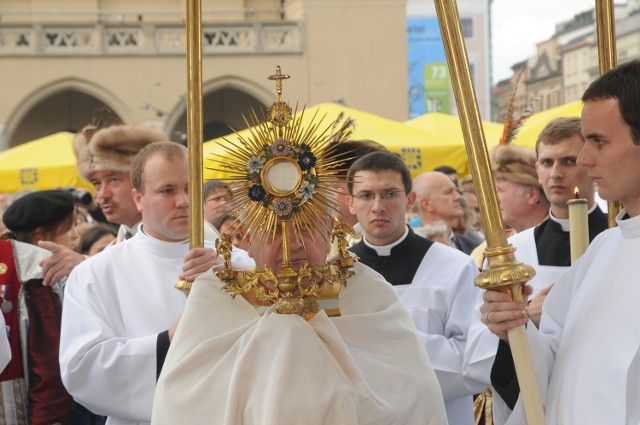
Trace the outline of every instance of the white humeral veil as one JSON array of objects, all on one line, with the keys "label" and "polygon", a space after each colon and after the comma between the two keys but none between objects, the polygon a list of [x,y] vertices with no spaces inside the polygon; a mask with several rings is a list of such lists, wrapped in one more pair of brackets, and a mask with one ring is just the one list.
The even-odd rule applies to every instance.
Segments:
[{"label": "white humeral veil", "polygon": [[211,273],[204,274],[195,281],[178,329],[168,354],[157,386],[152,417],[152,424],[282,425],[303,423],[307,425],[446,424],[446,416],[439,386],[425,350],[417,338],[414,326],[391,286],[377,273],[362,264],[356,264],[356,274],[341,291],[339,305],[343,316],[330,318],[322,311],[306,322],[301,316],[276,314],[271,306],[262,317],[241,295],[234,299],[221,289],[223,284]]}]

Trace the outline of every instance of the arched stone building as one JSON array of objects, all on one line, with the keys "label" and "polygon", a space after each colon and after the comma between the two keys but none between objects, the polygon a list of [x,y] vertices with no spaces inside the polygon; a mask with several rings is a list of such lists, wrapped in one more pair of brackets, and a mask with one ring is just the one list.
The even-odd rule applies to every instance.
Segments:
[{"label": "arched stone building", "polygon": [[[165,130],[174,141],[184,139],[186,117],[185,0],[59,0],[53,10],[50,0],[0,0],[0,150],[62,130],[77,131],[87,124],[97,106],[108,105],[125,123],[141,123]],[[407,71],[405,1],[397,0],[203,0],[203,129],[206,140],[245,126],[242,115],[269,105],[275,98],[274,84],[266,78],[279,64],[292,78],[285,83],[284,99],[293,103],[313,105],[321,102],[336,101],[396,120],[407,120]]]}]

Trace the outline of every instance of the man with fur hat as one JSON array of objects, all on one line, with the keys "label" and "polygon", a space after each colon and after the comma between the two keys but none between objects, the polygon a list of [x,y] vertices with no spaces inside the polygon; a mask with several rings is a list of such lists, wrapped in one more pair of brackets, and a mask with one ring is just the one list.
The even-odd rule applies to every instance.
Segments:
[{"label": "man with fur hat", "polygon": [[[496,146],[491,154],[492,166],[496,190],[504,226],[507,230],[507,236],[512,236],[527,229],[531,228],[544,221],[549,211],[549,203],[544,193],[536,171],[536,154],[534,150],[527,147],[508,144]],[[465,373],[480,382],[485,382],[490,385],[488,371],[484,365],[486,361],[491,364],[497,338],[493,338],[480,321],[479,313],[477,318],[472,319],[469,336],[469,342],[465,355]],[[485,260],[484,253],[486,242],[479,245],[471,254],[478,267],[482,270]],[[478,343],[485,334],[489,334],[490,342],[487,351],[478,347]],[[482,300],[478,299],[478,308]]]},{"label": "man with fur hat", "polygon": [[[74,138],[74,150],[76,154],[79,174],[94,186],[96,193],[96,199],[108,221],[120,225],[117,242],[135,234],[142,215],[136,209],[131,193],[132,189],[130,174],[131,161],[137,152],[145,146],[153,142],[167,140],[166,135],[162,132],[151,128],[134,125],[113,125],[102,128],[89,124]],[[42,265],[45,284],[56,281],[67,276],[75,266],[84,260],[83,256],[72,250],[51,242],[42,242],[38,245],[50,251],[54,254],[42,261]]]},{"label": "man with fur hat", "polygon": [[[75,139],[74,145],[78,154],[78,167],[80,174],[94,186],[99,204],[108,221],[121,225],[118,237],[119,241],[134,235],[137,231],[136,226],[141,221],[141,215],[137,210],[131,194],[132,188],[130,174],[131,164],[134,157],[142,148],[154,142],[169,140],[163,132],[148,127],[133,125],[115,125],[101,129],[85,128],[80,136]],[[87,140],[83,147],[83,139]]]},{"label": "man with fur hat", "polygon": [[536,172],[536,153],[531,149],[523,146],[507,145],[500,145],[493,150],[493,169],[497,195],[503,220],[505,226],[519,232],[536,225],[543,221],[549,211],[549,204],[544,194]]}]

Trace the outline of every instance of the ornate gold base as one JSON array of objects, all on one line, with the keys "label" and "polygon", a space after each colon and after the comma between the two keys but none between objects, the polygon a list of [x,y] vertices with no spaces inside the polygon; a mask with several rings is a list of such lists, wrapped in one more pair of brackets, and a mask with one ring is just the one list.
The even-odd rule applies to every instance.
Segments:
[{"label": "ornate gold base", "polygon": [[[313,315],[319,311],[319,300],[338,298],[341,287],[346,285],[347,279],[353,275],[354,259],[344,248],[335,260],[319,266],[310,266],[306,261],[297,272],[287,264],[283,264],[283,269],[277,274],[267,266],[261,271],[232,271],[230,262],[225,261],[225,269],[215,273],[225,284],[224,289],[234,297],[240,294],[244,296],[248,301],[257,306],[275,305],[276,313],[283,314]],[[344,239],[348,233],[345,225],[336,222],[331,236],[339,239],[339,245],[346,246]],[[230,246],[227,235],[222,235],[217,246],[218,251],[225,259],[230,257]]]}]

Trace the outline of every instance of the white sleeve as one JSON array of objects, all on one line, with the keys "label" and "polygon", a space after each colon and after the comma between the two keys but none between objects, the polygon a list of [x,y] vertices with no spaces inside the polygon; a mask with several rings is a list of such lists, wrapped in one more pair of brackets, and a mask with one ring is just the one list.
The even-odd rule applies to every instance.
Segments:
[{"label": "white sleeve", "polygon": [[[401,297],[418,330],[419,336],[426,348],[440,385],[445,400],[451,400],[481,392],[486,386],[478,385],[466,380],[462,372],[463,359],[469,326],[470,315],[475,305],[479,289],[474,286],[474,280],[479,271],[469,256],[465,255],[463,261],[455,261],[456,257],[446,258],[452,264],[447,269],[429,278],[425,285],[416,285],[416,279],[411,285],[411,297]],[[431,262],[431,267],[439,267]]]},{"label": "white sleeve", "polygon": [[60,348],[60,364],[62,380],[69,393],[80,403],[96,414],[105,415],[137,421],[150,421],[156,377],[156,354],[157,334],[136,338],[121,337],[126,333],[120,319],[121,315],[117,291],[109,286],[112,282],[108,276],[101,276],[102,286],[98,284],[94,271],[86,260],[74,269],[67,283],[63,308]]},{"label": "white sleeve", "polygon": [[480,307],[483,303],[483,296],[484,290],[479,290],[474,308],[470,313],[470,322],[467,343],[465,349],[463,365],[463,373],[465,377],[471,385],[478,385],[486,388],[491,385],[490,378],[491,370],[497,350],[499,338],[491,332],[481,321]]}]

